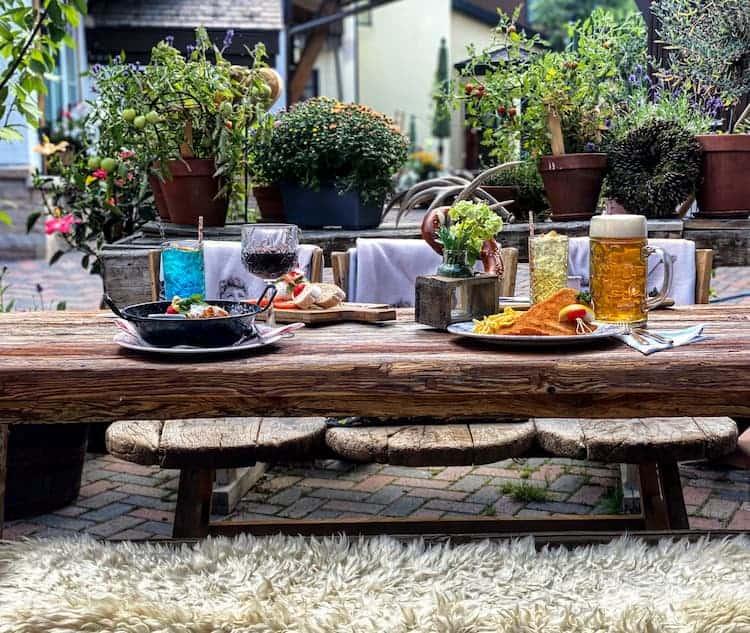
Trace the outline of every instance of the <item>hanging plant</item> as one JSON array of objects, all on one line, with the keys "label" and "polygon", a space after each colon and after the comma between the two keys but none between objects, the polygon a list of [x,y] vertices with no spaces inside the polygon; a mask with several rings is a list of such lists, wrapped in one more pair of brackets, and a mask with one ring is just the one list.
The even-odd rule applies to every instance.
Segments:
[{"label": "hanging plant", "polygon": [[677,207],[693,195],[700,178],[702,148],[693,135],[677,123],[655,120],[633,130],[623,138],[609,142],[606,148],[608,155],[608,172],[603,195],[617,201],[629,212],[655,218],[671,217],[675,215]]}]

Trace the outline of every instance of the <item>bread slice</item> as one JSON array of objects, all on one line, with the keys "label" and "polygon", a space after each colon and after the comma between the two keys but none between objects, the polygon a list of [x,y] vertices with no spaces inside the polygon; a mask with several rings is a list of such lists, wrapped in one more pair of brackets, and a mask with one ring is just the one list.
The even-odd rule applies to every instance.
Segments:
[{"label": "bread slice", "polygon": [[320,290],[320,294],[315,301],[316,304],[324,308],[331,308],[335,307],[344,301],[346,295],[344,291],[334,284],[322,283],[316,285]]}]

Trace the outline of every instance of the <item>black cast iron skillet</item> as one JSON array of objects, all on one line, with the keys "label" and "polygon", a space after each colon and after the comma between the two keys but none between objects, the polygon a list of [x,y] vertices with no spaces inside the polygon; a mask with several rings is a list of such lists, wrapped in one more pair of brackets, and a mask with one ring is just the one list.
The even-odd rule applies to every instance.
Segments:
[{"label": "black cast iron skillet", "polygon": [[[256,316],[268,309],[276,295],[276,287],[271,284],[265,288],[256,305],[243,302],[216,300],[207,303],[227,310],[230,316],[201,319],[188,319],[166,316],[166,310],[171,302],[166,301],[152,302],[133,305],[120,309],[106,293],[103,299],[117,316],[131,323],[144,341],[158,347],[171,347],[182,345],[201,347],[222,347],[231,346],[246,337],[255,336],[254,320]],[[265,308],[259,306],[270,292]]]}]

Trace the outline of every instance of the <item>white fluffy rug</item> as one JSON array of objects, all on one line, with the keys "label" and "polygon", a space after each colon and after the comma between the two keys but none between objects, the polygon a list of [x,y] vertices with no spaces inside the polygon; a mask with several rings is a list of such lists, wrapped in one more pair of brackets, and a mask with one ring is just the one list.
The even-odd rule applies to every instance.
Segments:
[{"label": "white fluffy rug", "polygon": [[367,540],[240,537],[234,540],[212,539],[195,546],[104,544],[89,539],[30,541],[0,544],[0,632],[5,633],[264,633],[276,632],[299,633],[590,633],[750,633],[750,539],[743,538],[694,544],[664,542],[652,548],[635,539],[620,539],[608,545],[582,548],[571,552],[560,548],[536,552],[530,538],[512,543],[483,541],[467,545],[425,547],[417,542],[407,545],[385,538]]}]

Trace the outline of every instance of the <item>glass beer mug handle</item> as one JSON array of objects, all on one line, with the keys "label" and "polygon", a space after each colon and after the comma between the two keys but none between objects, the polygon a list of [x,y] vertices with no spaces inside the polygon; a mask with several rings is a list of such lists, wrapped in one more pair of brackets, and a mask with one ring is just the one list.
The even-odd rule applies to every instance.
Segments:
[{"label": "glass beer mug handle", "polygon": [[671,257],[661,248],[647,246],[644,250],[644,255],[647,261],[649,255],[654,254],[658,254],[662,261],[664,266],[664,278],[662,286],[658,294],[654,297],[647,299],[646,306],[647,311],[654,309],[663,303],[671,289],[673,277],[673,265]]}]

